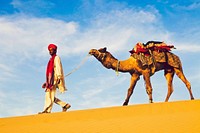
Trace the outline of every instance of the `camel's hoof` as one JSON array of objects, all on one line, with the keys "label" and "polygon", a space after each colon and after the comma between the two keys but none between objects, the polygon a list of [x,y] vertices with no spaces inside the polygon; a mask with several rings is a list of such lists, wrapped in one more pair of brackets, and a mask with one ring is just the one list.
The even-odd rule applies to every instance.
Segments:
[{"label": "camel's hoof", "polygon": [[127,106],[128,104],[129,103],[125,102],[124,101],[123,106]]},{"label": "camel's hoof", "polygon": [[153,100],[149,100],[149,103],[153,103]]}]

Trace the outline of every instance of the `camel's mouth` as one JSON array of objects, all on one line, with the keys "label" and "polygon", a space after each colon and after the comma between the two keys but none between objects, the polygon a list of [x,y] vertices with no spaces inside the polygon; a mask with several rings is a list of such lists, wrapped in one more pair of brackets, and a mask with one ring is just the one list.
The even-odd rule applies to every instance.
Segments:
[{"label": "camel's mouth", "polygon": [[91,49],[89,52],[90,55],[94,55],[96,52],[96,50],[95,49]]},{"label": "camel's mouth", "polygon": [[90,50],[88,54],[90,55],[94,55],[93,54]]}]

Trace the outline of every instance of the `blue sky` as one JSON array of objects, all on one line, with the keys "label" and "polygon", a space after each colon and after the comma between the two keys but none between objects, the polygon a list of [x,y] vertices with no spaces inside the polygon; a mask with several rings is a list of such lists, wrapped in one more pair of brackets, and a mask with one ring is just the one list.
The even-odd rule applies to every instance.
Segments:
[{"label": "blue sky", "polygon": [[[189,0],[185,1],[179,0],[101,0],[35,0],[7,0],[0,2],[0,36],[1,40],[0,65],[0,117],[9,117],[35,114],[43,109],[44,101],[44,90],[42,90],[41,85],[45,80],[46,65],[50,57],[47,50],[48,43],[54,43],[58,45],[58,54],[61,58],[63,65],[65,74],[67,74],[79,65],[82,60],[87,56],[88,52],[91,48],[97,48],[106,47],[114,56],[120,60],[124,60],[130,57],[129,50],[138,42],[146,42],[150,40],[157,40],[164,41],[169,44],[173,44],[177,49],[172,51],[181,58],[185,75],[191,83],[194,96],[198,100],[200,92],[199,86],[200,72],[200,62],[198,58],[200,51],[199,37],[200,35],[200,0]],[[93,57],[89,57],[86,61],[80,68],[65,79],[68,90],[65,94],[56,94],[59,98],[72,104],[71,111],[114,106],[121,106],[124,101],[129,86],[130,76],[128,73],[121,73],[117,77],[114,71],[106,69]],[[167,87],[163,71],[160,71],[151,78],[152,81],[154,102],[163,102],[167,93]],[[133,94],[130,100],[130,105],[148,103],[148,98],[145,89],[142,77],[137,84]],[[174,82],[174,92],[169,101],[185,100],[189,100],[189,94],[184,84],[175,75]],[[52,112],[62,111],[60,107],[55,105]]]}]

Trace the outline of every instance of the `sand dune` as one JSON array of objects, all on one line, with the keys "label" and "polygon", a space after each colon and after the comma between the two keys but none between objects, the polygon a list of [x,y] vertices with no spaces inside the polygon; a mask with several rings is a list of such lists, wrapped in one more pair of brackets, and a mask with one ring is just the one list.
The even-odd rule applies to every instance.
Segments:
[{"label": "sand dune", "polygon": [[15,117],[5,118],[0,118],[0,132],[3,133],[67,133],[119,133],[117,132],[124,133],[200,133],[200,100],[195,100],[191,101],[180,101],[164,103],[143,104],[139,105],[134,105],[115,107],[95,109],[85,110],[72,111],[61,113],[56,113],[35,115]]}]

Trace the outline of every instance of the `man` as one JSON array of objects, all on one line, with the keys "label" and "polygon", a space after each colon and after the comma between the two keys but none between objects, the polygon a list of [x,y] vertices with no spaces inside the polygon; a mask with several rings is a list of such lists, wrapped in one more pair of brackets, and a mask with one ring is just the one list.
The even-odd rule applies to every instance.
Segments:
[{"label": "man", "polygon": [[71,106],[71,105],[62,101],[55,97],[56,92],[56,88],[58,88],[61,93],[65,92],[66,90],[64,78],[64,75],[61,62],[60,57],[56,55],[57,51],[57,46],[54,44],[49,44],[48,49],[51,56],[51,57],[48,63],[46,71],[46,81],[42,86],[42,88],[45,88],[45,102],[44,109],[41,113],[40,111],[39,114],[48,113],[50,113],[52,109],[53,105],[54,102],[62,107],[63,112],[66,112]]}]

